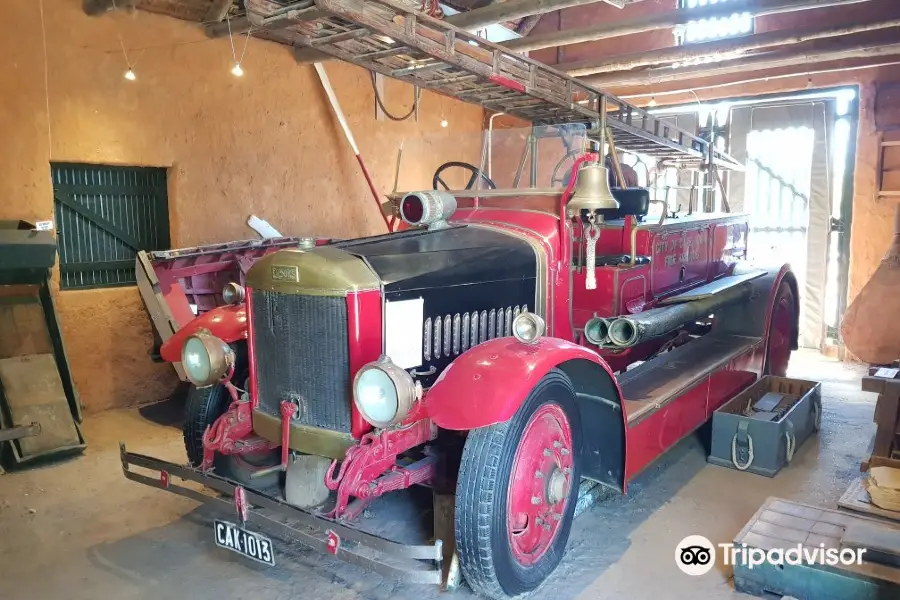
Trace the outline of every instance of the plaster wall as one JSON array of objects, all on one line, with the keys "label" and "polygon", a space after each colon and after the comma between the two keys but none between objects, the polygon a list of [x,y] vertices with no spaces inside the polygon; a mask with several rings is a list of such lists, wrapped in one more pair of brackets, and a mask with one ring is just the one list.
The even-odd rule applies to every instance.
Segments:
[{"label": "plaster wall", "polygon": [[[54,215],[49,163],[57,161],[168,167],[171,245],[177,247],[256,236],[243,224],[250,213],[263,217],[286,235],[312,235],[347,238],[383,232],[384,226],[352,152],[343,137],[312,66],[297,66],[288,47],[250,38],[243,64],[245,75],[239,79],[229,72],[234,62],[228,39],[209,40],[197,25],[143,12],[119,12],[97,17],[83,15],[80,0],[7,0],[0,32],[0,218],[51,219]],[[171,366],[153,364],[147,354],[152,344],[151,328],[135,287],[56,292],[58,308],[76,382],[87,412],[153,401],[166,397],[177,383]],[[482,109],[423,92],[418,123],[376,120],[368,71],[333,61],[326,68],[368,167],[381,193],[392,189],[397,148],[403,140],[418,150],[404,155],[404,185],[429,187],[435,162],[477,159]],[[412,87],[388,80],[383,95],[390,111],[404,114],[412,101]],[[127,81],[120,38],[135,66],[137,81]],[[240,55],[244,38],[234,40]]]}]

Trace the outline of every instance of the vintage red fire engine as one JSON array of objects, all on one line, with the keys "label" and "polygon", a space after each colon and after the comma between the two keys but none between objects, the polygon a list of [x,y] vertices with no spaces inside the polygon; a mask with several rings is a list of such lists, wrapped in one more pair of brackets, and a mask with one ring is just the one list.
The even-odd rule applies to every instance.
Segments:
[{"label": "vintage red fire engine", "polygon": [[[560,563],[570,533],[580,481],[584,478],[625,493],[629,481],[672,446],[703,424],[720,405],[767,373],[784,375],[797,336],[797,283],[787,265],[763,270],[746,264],[747,221],[745,216],[714,212],[648,220],[649,191],[609,187],[606,166],[590,153],[578,157],[565,190],[473,190],[412,192],[396,199],[403,231],[300,250],[281,250],[256,262],[236,298],[246,298],[246,344],[226,315],[182,342],[182,365],[199,388],[189,399],[184,431],[190,466],[181,466],[121,450],[127,477],[213,503],[232,503],[174,483],[175,478],[196,481],[233,497],[241,523],[215,522],[216,543],[271,564],[278,547],[255,528],[276,524],[301,541],[376,570],[419,582],[440,582],[441,544],[408,547],[358,530],[352,524],[376,497],[416,485],[455,489],[455,548],[462,574],[475,591],[493,598],[513,597],[535,590]],[[301,522],[319,535],[272,518],[273,513]],[[470,167],[474,180],[495,187],[477,167]],[[135,468],[156,470],[158,477],[139,474]],[[397,566],[402,559],[418,567]]]}]

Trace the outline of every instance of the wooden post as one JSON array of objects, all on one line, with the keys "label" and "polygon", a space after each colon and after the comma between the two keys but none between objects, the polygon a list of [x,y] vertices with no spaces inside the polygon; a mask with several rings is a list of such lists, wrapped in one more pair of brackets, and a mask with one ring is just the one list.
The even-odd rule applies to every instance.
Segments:
[{"label": "wooden post", "polygon": [[[755,17],[810,9],[840,6],[869,1],[864,0],[733,0],[729,2],[686,10],[682,9],[653,15],[620,20],[587,27],[534,35],[504,43],[506,47],[521,52],[593,41],[663,29],[670,29],[697,19],[704,19],[729,16],[736,12],[748,12]],[[503,6],[509,2],[498,5]]]},{"label": "wooden post", "polygon": [[232,0],[212,0],[203,18],[203,22],[208,23],[220,22],[225,19],[229,9],[233,4]]},{"label": "wooden post", "polygon": [[456,554],[455,537],[455,495],[451,493],[444,494],[435,491],[433,496],[434,538],[442,540],[443,566],[443,587],[445,591],[452,591],[456,589],[461,581],[461,574]]},{"label": "wooden post", "polygon": [[592,59],[555,65],[556,68],[573,76],[582,76],[601,73],[630,70],[638,67],[685,62],[720,55],[740,54],[756,50],[785,45],[797,44],[820,39],[830,38],[890,28],[900,27],[900,18],[830,28],[822,30],[786,31],[771,31],[739,38],[672,47],[648,52],[617,56],[612,58]]}]

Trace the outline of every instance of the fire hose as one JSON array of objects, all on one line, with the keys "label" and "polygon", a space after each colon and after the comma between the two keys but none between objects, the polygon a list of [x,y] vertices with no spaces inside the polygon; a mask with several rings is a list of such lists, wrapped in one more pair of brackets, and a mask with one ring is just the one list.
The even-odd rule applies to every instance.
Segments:
[{"label": "fire hose", "polygon": [[593,342],[620,347],[631,347],[648,340],[664,336],[678,329],[684,324],[707,316],[723,306],[744,300],[752,294],[752,286],[745,282],[707,298],[649,310],[612,319],[595,318],[586,325],[586,330],[596,331],[592,336]]}]

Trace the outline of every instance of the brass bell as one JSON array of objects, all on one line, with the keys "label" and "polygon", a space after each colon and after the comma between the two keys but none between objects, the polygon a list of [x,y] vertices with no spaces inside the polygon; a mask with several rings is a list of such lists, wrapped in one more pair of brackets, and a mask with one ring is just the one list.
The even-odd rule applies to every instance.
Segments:
[{"label": "brass bell", "polygon": [[615,199],[609,186],[608,169],[604,166],[596,162],[586,162],[579,169],[573,193],[567,204],[566,210],[568,218],[580,217],[583,211],[593,212],[599,210],[614,210],[619,208],[619,202]]}]

